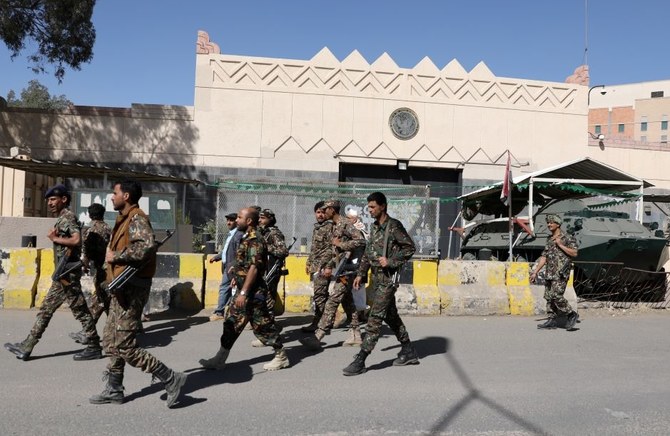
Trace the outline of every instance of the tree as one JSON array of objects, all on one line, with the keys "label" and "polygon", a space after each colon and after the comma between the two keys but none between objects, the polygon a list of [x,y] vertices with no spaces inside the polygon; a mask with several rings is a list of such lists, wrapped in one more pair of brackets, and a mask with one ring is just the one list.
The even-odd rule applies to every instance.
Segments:
[{"label": "tree", "polygon": [[37,51],[27,58],[32,65],[33,72],[44,73],[46,69],[45,64],[55,64],[54,74],[60,83],[65,75],[65,65],[80,71],[82,63],[90,62],[93,56],[93,47],[96,35],[91,19],[95,0],[0,0],[0,37],[12,53],[12,60],[26,48],[26,43],[33,42],[37,44]]},{"label": "tree", "polygon": [[10,90],[7,96],[7,106],[14,107],[34,108],[54,110],[66,109],[74,104],[64,96],[66,95],[54,96],[50,95],[48,88],[36,80],[31,80],[26,88],[21,91],[21,98],[17,99],[14,91]]}]

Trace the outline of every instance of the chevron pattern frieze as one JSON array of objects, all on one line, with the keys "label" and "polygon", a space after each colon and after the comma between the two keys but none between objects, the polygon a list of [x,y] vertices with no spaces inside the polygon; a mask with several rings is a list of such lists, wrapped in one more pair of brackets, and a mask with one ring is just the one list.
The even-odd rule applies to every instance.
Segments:
[{"label": "chevron pattern frieze", "polygon": [[349,141],[346,145],[338,147],[332,145],[326,139],[320,138],[311,144],[302,144],[296,137],[290,136],[274,148],[275,157],[280,156],[284,152],[300,151],[306,155],[317,151],[326,151],[340,156],[379,159],[407,159],[427,162],[457,164],[461,165],[466,163],[497,164],[504,162],[505,154],[492,155],[480,146],[474,151],[470,149],[463,153],[458,147],[452,146],[445,151],[435,153],[427,144],[419,144],[407,155],[399,155],[383,141],[373,146],[367,151],[354,140]]},{"label": "chevron pattern frieze", "polygon": [[426,56],[414,68],[408,69],[399,68],[386,52],[370,65],[356,50],[341,62],[325,47],[309,61],[246,57],[211,54],[209,64],[211,69],[212,87],[226,89],[247,88],[276,90],[283,88],[291,92],[320,93],[338,95],[385,97],[414,98],[421,100],[448,101],[454,103],[492,103],[515,106],[520,105],[541,108],[574,109],[577,90],[577,85],[527,81],[496,77],[482,61],[468,72],[454,59],[441,70]]}]

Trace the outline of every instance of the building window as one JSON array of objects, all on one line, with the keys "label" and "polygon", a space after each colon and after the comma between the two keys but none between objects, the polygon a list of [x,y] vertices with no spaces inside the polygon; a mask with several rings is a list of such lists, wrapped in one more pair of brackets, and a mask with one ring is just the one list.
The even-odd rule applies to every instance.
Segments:
[{"label": "building window", "polygon": [[647,143],[647,136],[641,136],[640,139],[642,143]]},{"label": "building window", "polygon": [[625,124],[621,123],[623,124],[618,124],[618,133],[624,133],[625,131]]},{"label": "building window", "polygon": [[667,135],[661,135],[661,141],[659,141],[663,144],[667,144]]},{"label": "building window", "polygon": [[595,128],[595,134],[597,135],[601,134],[601,125],[596,125]]},{"label": "building window", "polygon": [[661,130],[668,130],[668,122],[667,120],[663,120],[662,122],[661,120]]},{"label": "building window", "polygon": [[646,132],[647,130],[647,123],[648,122],[644,121],[642,122],[641,123],[641,131]]},{"label": "building window", "polygon": [[651,98],[660,98],[664,97],[664,91],[653,91],[655,92],[651,92]]}]

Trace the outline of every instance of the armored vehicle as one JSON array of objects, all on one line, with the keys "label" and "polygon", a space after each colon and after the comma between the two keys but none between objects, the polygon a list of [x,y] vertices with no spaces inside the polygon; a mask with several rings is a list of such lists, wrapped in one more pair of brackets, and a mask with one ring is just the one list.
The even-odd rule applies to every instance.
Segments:
[{"label": "armored vehicle", "polygon": [[[579,245],[578,255],[575,261],[575,290],[580,295],[616,290],[620,292],[632,286],[646,288],[660,286],[660,280],[665,280],[664,274],[654,274],[663,268],[666,241],[662,231],[647,227],[630,217],[628,213],[589,209],[583,200],[569,199],[549,202],[534,215],[534,235],[522,220],[515,220],[513,237],[513,253],[515,260],[533,262],[540,257],[550,234],[546,225],[546,215],[555,214],[563,219],[562,229],[574,235]],[[484,259],[494,257],[500,260],[507,260],[509,247],[509,218],[499,218],[473,226],[463,239],[461,251],[461,259]]]}]

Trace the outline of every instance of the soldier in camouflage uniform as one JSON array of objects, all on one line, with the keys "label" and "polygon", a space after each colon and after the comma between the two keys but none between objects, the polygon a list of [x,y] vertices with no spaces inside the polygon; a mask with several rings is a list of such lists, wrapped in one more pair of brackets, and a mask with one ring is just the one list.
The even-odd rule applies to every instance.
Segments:
[{"label": "soldier in camouflage uniform", "polygon": [[544,297],[547,302],[547,312],[550,318],[544,323],[537,326],[541,329],[552,329],[560,326],[565,319],[565,327],[568,331],[573,329],[579,317],[578,313],[573,310],[564,296],[565,291],[572,267],[572,259],[578,255],[578,247],[575,236],[564,234],[560,227],[562,221],[559,216],[551,214],[546,217],[547,226],[551,234],[530,278],[532,283],[536,280],[538,272],[545,266],[545,290]]},{"label": "soldier in camouflage uniform", "polygon": [[[269,209],[264,209],[260,212],[259,219],[259,229],[267,248],[267,270],[270,270],[275,264],[283,261],[289,255],[283,234],[276,225],[276,218],[274,212]],[[267,302],[270,315],[274,318],[275,306],[278,295],[277,289],[281,276],[280,274],[276,274],[271,282],[266,284],[268,289],[268,295]]]},{"label": "soldier in camouflage uniform", "polygon": [[304,326],[300,329],[304,332],[309,333],[315,332],[324,310],[328,296],[328,291],[330,280],[324,277],[321,272],[325,268],[332,257],[332,241],[333,221],[325,219],[324,201],[320,201],[314,205],[315,218],[317,222],[314,225],[311,249],[309,256],[307,260],[306,271],[307,275],[312,275],[314,291],[313,297],[314,309],[314,317],[310,325]]},{"label": "soldier in camouflage uniform", "polygon": [[279,332],[269,312],[266,300],[268,295],[268,291],[263,279],[266,269],[267,256],[265,243],[257,232],[259,213],[254,208],[244,208],[238,213],[237,222],[237,228],[244,234],[236,254],[236,260],[231,271],[233,288],[235,292],[234,303],[230,309],[229,316],[224,322],[223,333],[220,339],[220,347],[215,356],[209,359],[202,359],[198,362],[206,369],[219,370],[223,369],[231,349],[249,321],[254,333],[265,345],[273,347],[275,354],[273,360],[264,365],[264,369],[269,371],[278,370],[289,366],[289,361],[284,350]]},{"label": "soldier in camouflage uniform", "polygon": [[363,234],[352,225],[349,220],[340,215],[340,202],[336,200],[329,200],[324,203],[325,218],[333,221],[334,225],[332,237],[332,252],[331,257],[323,271],[323,275],[330,280],[331,276],[335,281],[333,288],[329,295],[322,315],[314,335],[300,340],[308,349],[317,350],[322,347],[321,341],[333,326],[338,306],[342,303],[347,314],[351,313],[351,325],[348,338],[344,341],[344,345],[359,345],[362,341],[360,332],[358,315],[353,301],[352,290],[353,279],[350,274],[338,277],[332,277],[336,268],[346,256],[345,264],[356,258],[356,251],[360,252],[366,243]]},{"label": "soldier in camouflage uniform", "polygon": [[401,349],[393,363],[396,367],[419,363],[418,357],[396,307],[395,294],[397,287],[397,276],[403,264],[411,258],[415,251],[415,245],[400,221],[387,215],[387,200],[382,192],[374,192],[367,197],[369,213],[375,220],[371,227],[368,241],[353,286],[358,288],[364,280],[370,268],[373,291],[373,299],[367,325],[367,333],[360,350],[350,365],[343,369],[343,373],[348,376],[361,374],[366,371],[365,360],[374,348],[378,340],[383,322],[387,323],[401,344]]},{"label": "soldier in camouflage uniform", "polygon": [[[5,347],[23,361],[28,360],[34,347],[42,336],[48,325],[54,313],[64,302],[68,304],[74,316],[82,325],[88,348],[73,356],[74,360],[89,360],[102,358],[102,351],[100,345],[100,340],[95,327],[95,323],[89,311],[80,285],[81,271],[80,267],[71,271],[60,279],[54,280],[46,295],[38,313],[36,321],[28,337],[20,343],[6,343]],[[64,262],[75,262],[79,260],[81,243],[80,224],[74,213],[68,209],[71,197],[65,185],[59,184],[48,190],[45,195],[49,210],[58,218],[55,224],[48,234],[48,238],[53,242],[54,259],[57,273],[59,263]]]},{"label": "soldier in camouflage uniform", "polygon": [[129,266],[134,266],[140,270],[124,285],[113,293],[103,334],[103,345],[107,354],[110,358],[105,375],[108,381],[103,392],[90,398],[91,404],[120,404],[124,402],[123,384],[124,368],[126,363],[152,375],[163,383],[167,393],[167,406],[171,407],[177,400],[180,392],[186,380],[186,375],[172,370],[137,344],[136,336],[141,327],[141,315],[149,296],[153,276],[156,269],[156,247],[153,230],[148,217],[138,206],[138,202],[142,195],[142,188],[138,181],[126,180],[114,184],[113,193],[111,199],[115,210],[119,211],[105,256],[108,284]]},{"label": "soldier in camouflage uniform", "polygon": [[[94,292],[91,296],[89,303],[89,309],[96,325],[103,312],[108,313],[110,299],[107,293],[102,287],[106,277],[104,265],[106,249],[110,239],[111,233],[111,228],[104,221],[105,207],[101,204],[95,203],[88,206],[88,214],[91,221],[90,225],[83,228],[82,259],[83,271],[88,272],[92,268],[94,276]],[[84,331],[70,333],[69,336],[78,343],[87,344],[87,338]]]}]

